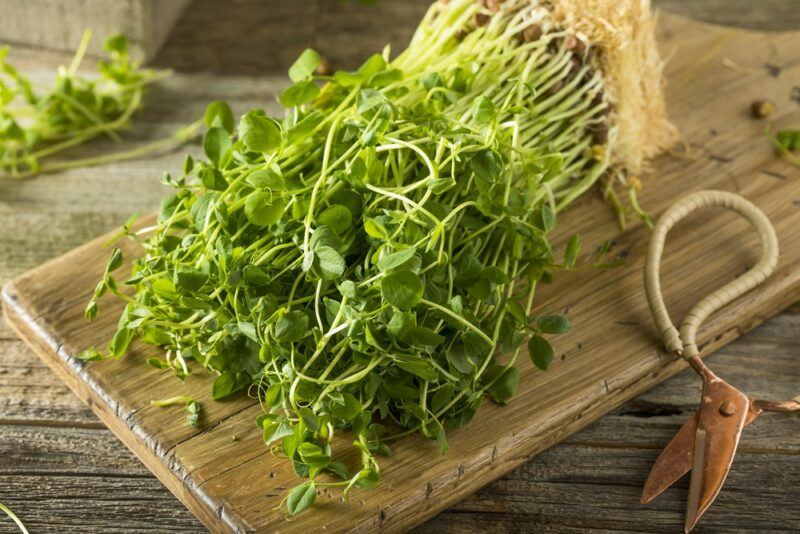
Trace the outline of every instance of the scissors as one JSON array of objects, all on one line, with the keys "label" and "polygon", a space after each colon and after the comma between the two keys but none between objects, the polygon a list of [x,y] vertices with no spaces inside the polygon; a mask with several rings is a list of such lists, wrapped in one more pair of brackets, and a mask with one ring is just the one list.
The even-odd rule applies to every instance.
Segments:
[{"label": "scissors", "polygon": [[[645,262],[645,286],[648,303],[656,325],[668,351],[686,360],[703,381],[701,407],[675,435],[657,459],[649,474],[641,498],[643,505],[649,502],[691,470],[691,475],[684,528],[687,534],[691,531],[719,493],[729,471],[743,430],[765,412],[800,412],[800,398],[783,402],[761,400],[750,398],[714,374],[702,361],[696,342],[696,333],[700,325],[708,316],[765,281],[772,273],[777,265],[779,253],[777,236],[771,222],[759,208],[739,195],[721,191],[700,191],[687,196],[666,211],[655,225]],[[744,275],[734,280],[703,299],[691,309],[678,330],[671,321],[662,297],[659,274],[659,267],[668,231],[691,212],[704,207],[717,207],[730,209],[746,218],[759,233],[762,245],[761,260]]]}]

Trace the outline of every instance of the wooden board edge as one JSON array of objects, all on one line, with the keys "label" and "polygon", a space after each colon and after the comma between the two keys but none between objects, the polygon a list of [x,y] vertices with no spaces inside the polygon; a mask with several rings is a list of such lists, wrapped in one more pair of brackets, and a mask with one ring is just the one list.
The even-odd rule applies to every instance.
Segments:
[{"label": "wooden board edge", "polygon": [[[428,488],[436,487],[436,499],[430,501],[423,486],[419,495],[383,509],[372,518],[355,525],[353,530],[366,531],[377,529],[388,532],[402,532],[421,523],[519,466],[544,450],[576,433],[620,405],[686,368],[686,363],[663,353],[663,357],[633,368],[610,385],[606,383],[593,394],[572,405],[563,417],[553,418],[534,431],[533,435],[547,434],[547,439],[538,439],[534,447],[530,447],[531,436],[516,436],[501,453],[490,445],[485,455],[473,457],[469,471],[484,470],[489,476],[476,477],[454,472],[426,482]],[[4,315],[13,331],[23,339],[48,366],[158,478],[210,531],[217,532],[239,532],[249,529],[228,512],[224,503],[217,502],[182,473],[182,468],[157,445],[137,431],[137,427],[119,415],[115,402],[101,391],[91,387],[92,380],[83,369],[84,364],[72,358],[61,349],[59,342],[28,313],[19,301],[13,279],[2,290],[0,294]],[[700,346],[705,357],[794,303],[800,286],[800,270],[787,266],[774,275],[776,285],[769,295],[755,294],[752,298],[770,300],[772,305],[767,313],[756,313],[744,324],[733,322],[730,316],[739,313],[734,303],[712,318],[700,334]],[[719,324],[727,322],[731,327],[720,330]],[[545,432],[557,427],[556,431]]]},{"label": "wooden board edge", "polygon": [[0,293],[3,315],[9,326],[48,367],[114,434],[211,532],[238,532],[243,530],[225,510],[223,503],[216,502],[187,476],[183,475],[181,466],[177,466],[158,444],[146,438],[137,425],[127,418],[120,416],[117,404],[98,387],[92,387],[94,381],[84,369],[85,364],[64,353],[60,345],[20,304],[16,295],[16,289],[13,280],[3,287]]}]

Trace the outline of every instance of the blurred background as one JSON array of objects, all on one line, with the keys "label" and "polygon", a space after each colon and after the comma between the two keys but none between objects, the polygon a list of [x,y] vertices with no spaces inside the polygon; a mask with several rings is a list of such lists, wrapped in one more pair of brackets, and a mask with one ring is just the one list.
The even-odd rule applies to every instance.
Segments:
[{"label": "blurred background", "polygon": [[[136,52],[155,66],[172,68],[178,71],[241,75],[258,75],[284,71],[303,49],[309,46],[327,52],[334,67],[345,68],[359,64],[362,58],[390,43],[396,50],[407,42],[416,24],[429,4],[428,0],[52,0],[0,0],[0,42],[44,50],[73,53],[84,29],[91,29],[97,37],[89,51],[96,55],[102,53],[102,38],[113,32],[121,32],[128,36]],[[733,0],[653,0],[655,7],[716,23],[768,30],[791,29],[800,24],[800,10],[795,0],[763,0],[756,2]],[[58,61],[59,53],[40,56],[39,61]]]}]

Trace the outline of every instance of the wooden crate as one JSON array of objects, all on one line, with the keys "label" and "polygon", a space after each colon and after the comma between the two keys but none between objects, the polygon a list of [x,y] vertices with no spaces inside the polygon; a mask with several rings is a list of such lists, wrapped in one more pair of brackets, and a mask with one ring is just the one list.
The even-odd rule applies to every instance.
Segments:
[{"label": "wooden crate", "polygon": [[0,0],[0,43],[44,48],[62,51],[75,51],[85,29],[92,30],[94,38],[89,49],[89,55],[101,55],[105,36],[119,31],[129,37],[134,54],[143,59],[152,59],[165,41],[171,30],[191,0]]}]

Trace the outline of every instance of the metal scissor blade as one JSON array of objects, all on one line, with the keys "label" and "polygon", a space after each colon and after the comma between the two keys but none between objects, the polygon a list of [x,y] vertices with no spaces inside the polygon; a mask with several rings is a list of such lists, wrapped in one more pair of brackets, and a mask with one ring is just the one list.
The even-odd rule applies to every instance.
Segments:
[{"label": "metal scissor blade", "polygon": [[691,469],[692,463],[693,445],[698,424],[699,412],[696,413],[685,423],[659,455],[648,476],[641,498],[643,504],[648,503],[677,481]]},{"label": "metal scissor blade", "polygon": [[[674,436],[658,457],[649,474],[641,498],[642,504],[647,504],[690,471],[692,467],[695,437],[698,424],[699,412],[695,412],[692,417],[688,420]],[[745,422],[745,426],[749,425],[759,416],[761,412],[751,401]]]},{"label": "metal scissor blade", "polygon": [[730,469],[743,429],[748,418],[750,401],[745,395],[712,374],[711,378],[704,383],[702,404],[699,413],[694,445],[692,472],[686,515],[685,532],[689,533],[717,496]]}]

